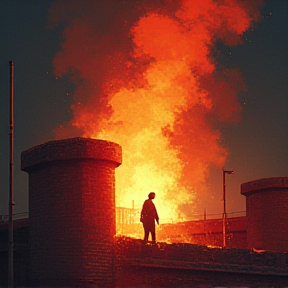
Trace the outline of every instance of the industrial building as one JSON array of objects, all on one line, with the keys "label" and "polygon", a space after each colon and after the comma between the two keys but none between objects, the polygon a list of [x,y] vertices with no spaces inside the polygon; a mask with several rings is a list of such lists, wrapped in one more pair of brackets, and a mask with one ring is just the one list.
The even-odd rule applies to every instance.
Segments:
[{"label": "industrial building", "polygon": [[[167,225],[158,233],[159,244],[155,245],[143,245],[141,240],[122,236],[116,237],[115,186],[115,169],[122,163],[122,150],[118,144],[106,141],[86,138],[73,138],[55,141],[51,141],[24,151],[21,156],[21,169],[29,174],[29,219],[15,220],[14,247],[14,275],[15,283],[20,286],[45,287],[200,287],[215,287],[221,285],[253,287],[288,287],[288,177],[281,177],[255,180],[241,185],[241,193],[246,197],[247,209],[247,217],[227,218],[227,247],[221,247],[221,223],[220,219],[179,223],[177,229],[182,225],[183,233],[190,231],[187,235],[193,238],[193,244],[178,242],[176,233],[171,232],[177,226]],[[4,223],[0,225],[0,269],[0,285],[6,285],[7,281],[8,246],[7,244],[8,224]],[[176,237],[171,244],[160,241],[161,237],[165,238],[165,232]]]}]

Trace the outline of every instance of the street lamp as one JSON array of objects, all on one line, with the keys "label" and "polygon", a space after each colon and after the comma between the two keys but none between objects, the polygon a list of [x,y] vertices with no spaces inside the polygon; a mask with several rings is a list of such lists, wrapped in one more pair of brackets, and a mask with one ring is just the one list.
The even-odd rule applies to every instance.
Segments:
[{"label": "street lamp", "polygon": [[223,238],[223,247],[226,247],[226,190],[225,175],[227,174],[231,174],[234,172],[231,170],[224,170],[223,168],[223,213],[222,220]]}]

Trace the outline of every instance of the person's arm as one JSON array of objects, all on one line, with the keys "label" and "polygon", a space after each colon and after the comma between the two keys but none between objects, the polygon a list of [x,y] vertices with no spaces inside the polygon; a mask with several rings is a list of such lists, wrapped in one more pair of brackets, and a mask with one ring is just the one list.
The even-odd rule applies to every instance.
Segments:
[{"label": "person's arm", "polygon": [[140,213],[140,222],[143,222],[143,205]]},{"label": "person's arm", "polygon": [[158,225],[159,225],[159,218],[156,207],[155,206],[154,204],[155,218],[155,219]]}]

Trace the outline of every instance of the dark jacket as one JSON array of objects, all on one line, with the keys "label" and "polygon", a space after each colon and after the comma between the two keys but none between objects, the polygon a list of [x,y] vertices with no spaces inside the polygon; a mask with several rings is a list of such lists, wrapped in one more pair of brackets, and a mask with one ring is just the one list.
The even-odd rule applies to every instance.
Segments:
[{"label": "dark jacket", "polygon": [[149,225],[150,224],[155,224],[155,219],[158,223],[159,219],[157,212],[157,211],[153,202],[151,199],[147,199],[144,203],[141,212],[140,220],[145,226],[145,224]]}]

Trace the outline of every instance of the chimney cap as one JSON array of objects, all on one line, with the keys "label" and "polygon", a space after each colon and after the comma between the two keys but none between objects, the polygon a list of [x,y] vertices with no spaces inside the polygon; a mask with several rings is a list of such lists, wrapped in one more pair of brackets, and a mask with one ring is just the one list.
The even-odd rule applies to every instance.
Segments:
[{"label": "chimney cap", "polygon": [[44,163],[56,161],[76,159],[92,159],[106,161],[114,163],[117,168],[122,162],[122,149],[120,145],[116,143],[104,140],[87,138],[77,137],[73,138],[58,140],[50,141],[31,148],[22,152],[21,155],[21,170],[27,172],[34,169],[33,167]]}]

